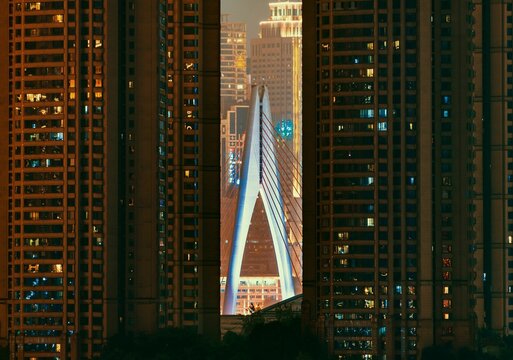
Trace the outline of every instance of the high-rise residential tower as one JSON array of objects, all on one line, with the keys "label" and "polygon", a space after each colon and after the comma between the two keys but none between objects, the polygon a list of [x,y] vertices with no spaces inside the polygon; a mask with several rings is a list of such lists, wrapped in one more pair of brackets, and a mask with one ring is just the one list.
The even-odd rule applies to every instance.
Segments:
[{"label": "high-rise residential tower", "polygon": [[472,110],[479,121],[475,121],[475,153],[480,172],[471,180],[476,183],[477,244],[475,273],[478,296],[476,300],[476,311],[480,327],[487,327],[498,334],[513,335],[513,150],[513,1],[499,3],[484,1],[476,1],[471,4],[474,16],[474,50],[475,78],[471,85],[475,87],[474,106]]},{"label": "high-rise residential tower", "polygon": [[508,332],[510,241],[508,180],[510,176],[508,148],[510,134],[508,125],[510,110],[507,96],[511,96],[511,2],[496,3],[467,1],[311,0],[303,3],[303,24],[304,104],[304,132],[316,138],[304,143],[304,320],[328,341],[330,350],[345,359],[417,359],[426,346],[449,343],[459,346],[472,346],[478,327],[485,326],[503,334]]},{"label": "high-rise residential tower", "polygon": [[219,218],[219,1],[184,0],[120,1],[20,1],[2,0],[0,15],[1,45],[6,50],[0,55],[1,75],[0,125],[3,134],[0,140],[0,231],[0,267],[0,342],[8,344],[14,358],[49,358],[74,359],[98,356],[106,340],[117,332],[151,332],[166,326],[189,327],[213,337],[218,335]]}]

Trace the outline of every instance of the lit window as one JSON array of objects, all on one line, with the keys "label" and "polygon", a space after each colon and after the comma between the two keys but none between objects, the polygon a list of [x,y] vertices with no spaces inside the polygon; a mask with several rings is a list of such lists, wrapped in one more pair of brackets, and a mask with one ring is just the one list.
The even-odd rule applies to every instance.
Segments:
[{"label": "lit window", "polygon": [[442,303],[443,308],[448,309],[452,308],[452,301],[448,299],[444,299]]},{"label": "lit window", "polygon": [[41,10],[41,6],[40,8],[41,3],[39,2],[32,2],[28,4],[27,5],[29,10]]},{"label": "lit window", "polygon": [[35,273],[39,272],[39,264],[34,264],[32,265],[28,265],[27,270],[29,272]]},{"label": "lit window", "polygon": [[378,125],[378,131],[387,131],[387,122],[379,122]]},{"label": "lit window", "polygon": [[365,300],[365,308],[373,309],[374,307],[374,300]]},{"label": "lit window", "polygon": [[446,271],[442,273],[442,276],[443,280],[447,281],[451,280],[451,272],[447,271]]},{"label": "lit window", "polygon": [[349,246],[347,245],[343,245],[341,246],[335,246],[335,254],[345,254],[349,253]]}]

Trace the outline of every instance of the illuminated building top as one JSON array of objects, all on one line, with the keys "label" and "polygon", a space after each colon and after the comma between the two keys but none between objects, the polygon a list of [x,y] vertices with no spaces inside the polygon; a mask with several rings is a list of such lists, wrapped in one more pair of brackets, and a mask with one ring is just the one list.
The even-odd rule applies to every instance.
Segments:
[{"label": "illuminated building top", "polygon": [[301,37],[302,31],[302,3],[295,1],[287,1],[283,2],[273,2],[269,4],[269,8],[271,14],[268,20],[260,22],[260,31],[261,29],[260,37],[264,38],[269,37]]}]

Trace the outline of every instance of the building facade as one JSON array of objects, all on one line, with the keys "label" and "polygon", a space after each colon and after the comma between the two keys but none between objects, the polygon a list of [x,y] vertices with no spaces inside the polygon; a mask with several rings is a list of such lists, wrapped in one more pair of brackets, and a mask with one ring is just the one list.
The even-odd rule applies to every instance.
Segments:
[{"label": "building facade", "polygon": [[510,332],[511,273],[510,177],[511,65],[512,2],[495,3],[474,1],[360,1],[319,0],[303,2],[303,40],[304,94],[303,113],[305,134],[315,134],[316,141],[304,142],[304,299],[303,314],[306,323],[327,340],[330,350],[344,359],[417,359],[426,346],[451,343],[455,346],[473,346],[479,328],[485,327],[505,336]]},{"label": "building facade", "polygon": [[251,78],[254,85],[265,85],[269,88],[272,116],[274,121],[285,119],[292,120],[301,116],[301,99],[300,95],[301,83],[301,42],[302,24],[301,20],[302,14],[300,1],[284,1],[282,2],[270,2],[269,7],[270,15],[268,20],[261,21],[259,25],[259,37],[250,40],[251,56]]},{"label": "building facade", "polygon": [[272,120],[276,127],[278,137],[282,139],[284,151],[279,150],[279,162],[287,165],[282,176],[287,179],[282,185],[286,193],[285,204],[287,220],[292,226],[289,235],[291,243],[298,245],[302,242],[301,218],[302,184],[302,100],[302,1],[291,1],[269,2],[269,18],[259,23],[259,38],[251,39],[250,44],[251,51],[250,66],[251,79],[254,85],[266,85],[269,90]]},{"label": "building facade", "polygon": [[[151,332],[166,326],[189,327],[214,338],[218,334],[219,222],[219,64],[219,24],[219,2],[194,0],[174,1],[54,1],[22,2],[3,0],[0,22],[3,48],[10,50],[1,54],[2,74],[1,126],[5,134],[0,142],[0,162],[2,166],[1,223],[0,253],[3,257],[0,284],[0,340],[9,346],[13,358],[47,358],[78,359],[98,356],[107,339],[116,333]],[[203,53],[216,54],[206,60]]]},{"label": "building facade", "polygon": [[506,335],[513,335],[513,300],[511,294],[513,290],[513,189],[511,183],[513,179],[513,147],[513,105],[512,101],[513,89],[513,2],[494,3],[483,1],[477,1],[472,4],[475,22],[474,53],[473,60],[476,66],[475,79],[475,98],[473,110],[477,119],[483,119],[475,122],[476,163],[482,164],[481,173],[475,177],[476,205],[476,212],[482,220],[477,222],[476,272],[478,297],[476,303],[479,325]]},{"label": "building facade", "polygon": [[221,22],[221,115],[225,116],[226,112],[230,110],[230,106],[236,105],[245,102],[249,99],[249,94],[247,68],[247,47],[246,24],[239,22],[230,22],[227,15],[222,15]]}]

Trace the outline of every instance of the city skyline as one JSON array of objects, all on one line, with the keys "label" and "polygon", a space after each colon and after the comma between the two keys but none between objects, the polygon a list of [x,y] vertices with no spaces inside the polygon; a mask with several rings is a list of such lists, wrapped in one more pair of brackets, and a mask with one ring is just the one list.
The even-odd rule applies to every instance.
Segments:
[{"label": "city skyline", "polygon": [[[302,140],[301,119],[301,2],[295,1],[270,2],[268,4],[268,13],[266,19],[259,22],[259,37],[247,39],[250,44],[249,57],[246,52],[246,25],[239,22],[232,22],[229,16],[222,15],[221,43],[222,153],[221,167],[223,171],[221,226],[223,234],[221,266],[221,296],[223,303],[223,314],[247,313],[247,301],[253,301],[258,307],[289,298],[301,292],[302,263],[301,192],[301,144]],[[244,281],[239,284],[240,273],[253,278],[249,283],[266,284],[263,278],[273,274],[279,284],[280,292],[271,294],[264,284],[260,289],[251,288],[249,294]],[[244,55],[249,65],[247,71],[252,87],[247,87],[240,75],[246,71],[246,62],[238,59]],[[241,111],[249,103],[241,98],[245,91],[252,96],[248,116]],[[261,93],[266,93],[260,101],[260,112],[255,97]],[[260,144],[261,158],[255,153],[254,144]],[[229,112],[225,112],[228,105],[232,105]],[[254,177],[260,173],[260,182]]]}]

